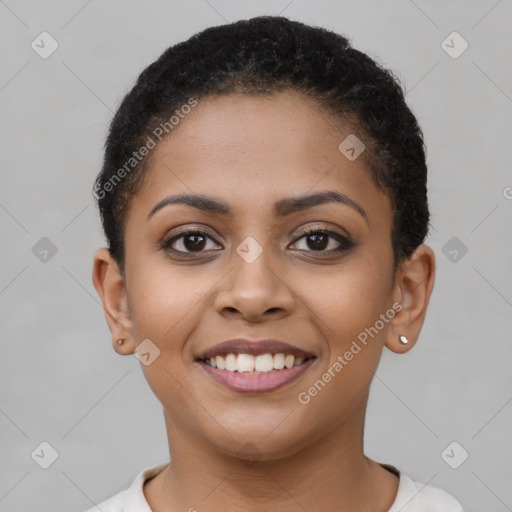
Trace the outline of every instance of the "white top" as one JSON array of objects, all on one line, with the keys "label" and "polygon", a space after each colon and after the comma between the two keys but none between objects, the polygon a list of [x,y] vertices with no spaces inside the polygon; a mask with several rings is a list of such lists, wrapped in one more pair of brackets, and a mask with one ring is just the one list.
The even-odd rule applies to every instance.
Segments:
[{"label": "white top", "polygon": [[[399,476],[399,485],[397,495],[393,504],[388,512],[463,512],[462,506],[454,497],[441,489],[416,482],[393,466],[386,464],[380,464],[386,469]],[[88,510],[86,512],[132,512],[152,512],[143,492],[144,482],[162,471],[169,463],[161,465],[150,467],[139,473],[129,488],[122,491],[107,500]]]}]

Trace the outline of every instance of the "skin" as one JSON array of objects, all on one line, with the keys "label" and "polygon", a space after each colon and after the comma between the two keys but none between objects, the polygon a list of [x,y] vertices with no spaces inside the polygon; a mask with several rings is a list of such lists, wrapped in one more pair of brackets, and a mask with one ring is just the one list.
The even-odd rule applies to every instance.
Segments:
[{"label": "skin", "polygon": [[[395,500],[399,479],[363,454],[363,429],[369,389],[384,346],[399,354],[413,348],[422,327],[434,282],[435,257],[432,250],[424,244],[394,272],[391,239],[392,211],[388,196],[374,184],[362,156],[350,162],[337,148],[349,133],[358,133],[318,110],[311,100],[288,90],[263,98],[235,94],[202,100],[174,131],[155,148],[147,178],[131,201],[125,225],[125,279],[106,248],[99,249],[94,258],[93,281],[103,304],[115,351],[129,356],[144,339],[151,339],[161,353],[149,366],[140,365],[152,390],[163,405],[172,464],[143,486],[151,510],[246,511],[278,510],[289,511],[386,512]],[[233,337],[280,339],[315,354],[314,364],[298,379],[275,392],[247,395],[230,390],[213,380],[194,359],[199,352]],[[396,303],[404,306],[306,406],[297,401],[299,393],[306,391],[349,349],[356,337]],[[330,202],[277,219],[272,211],[275,200],[328,190],[341,192],[363,207],[367,219],[348,205]],[[147,221],[148,212],[164,197],[179,193],[205,194],[227,203],[234,211],[232,216],[203,212],[187,205],[167,205]],[[357,245],[337,254],[332,251],[341,245],[333,238],[322,246],[300,232],[303,227],[325,228],[349,237]],[[185,225],[206,231],[204,242],[196,252],[190,236],[176,240],[171,248],[186,253],[180,258],[159,245]],[[264,251],[254,262],[248,264],[235,250],[248,235],[254,238]],[[257,461],[249,459],[247,443],[254,445]],[[399,342],[400,334],[409,337],[407,346]]]}]

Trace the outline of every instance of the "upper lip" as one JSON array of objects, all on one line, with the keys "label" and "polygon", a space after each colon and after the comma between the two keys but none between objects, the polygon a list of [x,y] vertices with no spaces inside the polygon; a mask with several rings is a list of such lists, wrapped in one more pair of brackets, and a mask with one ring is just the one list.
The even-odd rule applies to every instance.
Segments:
[{"label": "upper lip", "polygon": [[207,349],[198,355],[196,359],[208,359],[217,356],[225,355],[231,353],[241,353],[255,355],[265,354],[270,353],[274,354],[278,353],[291,354],[298,358],[305,358],[314,356],[310,353],[293,345],[277,340],[271,339],[252,340],[241,338],[227,340]]}]

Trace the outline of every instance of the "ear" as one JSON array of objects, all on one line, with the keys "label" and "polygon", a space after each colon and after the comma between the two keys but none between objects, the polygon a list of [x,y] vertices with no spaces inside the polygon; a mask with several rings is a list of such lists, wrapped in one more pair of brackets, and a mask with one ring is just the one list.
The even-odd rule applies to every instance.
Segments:
[{"label": "ear", "polygon": [[[101,248],[95,253],[92,278],[94,285],[102,301],[105,315],[108,325],[112,334],[112,343],[115,350],[120,354],[125,355],[132,354],[135,349],[135,344],[132,329],[132,325],[128,303],[125,282],[118,265],[107,248]],[[116,343],[118,339],[123,339],[124,343],[120,344]]]},{"label": "ear", "polygon": [[[393,293],[395,301],[402,305],[402,309],[394,317],[389,328],[385,345],[388,349],[396,353],[405,353],[413,347],[419,336],[426,314],[435,279],[435,255],[431,248],[425,245],[420,245],[409,259],[403,262],[396,274]],[[408,339],[408,343],[404,344],[400,341],[401,334]]]}]

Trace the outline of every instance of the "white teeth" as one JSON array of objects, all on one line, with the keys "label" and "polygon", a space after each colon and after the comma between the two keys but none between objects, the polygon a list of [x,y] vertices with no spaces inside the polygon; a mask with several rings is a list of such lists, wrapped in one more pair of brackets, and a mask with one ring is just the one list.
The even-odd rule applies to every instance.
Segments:
[{"label": "white teeth", "polygon": [[295,359],[295,356],[291,355],[286,355],[285,360],[285,367],[289,369],[293,367]]},{"label": "white teeth", "polygon": [[225,363],[225,369],[229,371],[233,372],[237,370],[237,357],[235,354],[231,353],[226,356]]},{"label": "white teeth", "polygon": [[276,370],[281,370],[285,368],[290,369],[295,366],[301,365],[305,360],[305,358],[295,358],[295,355],[280,353],[272,354],[270,353],[254,356],[250,354],[242,353],[240,354],[230,353],[226,355],[213,357],[209,359],[211,367],[238,373],[267,373]]},{"label": "white teeth", "polygon": [[262,354],[255,357],[255,370],[262,372],[271,372],[274,368],[273,362],[273,358],[272,354]]},{"label": "white teeth", "polygon": [[245,354],[241,353],[242,354],[238,354],[237,363],[236,365],[238,372],[250,372],[254,371],[255,363],[255,359],[253,355],[249,354]]},{"label": "white teeth", "polygon": [[274,364],[273,365],[274,369],[279,370],[284,368],[285,364],[285,354],[281,353],[277,353],[279,354],[275,354],[273,360]]}]

